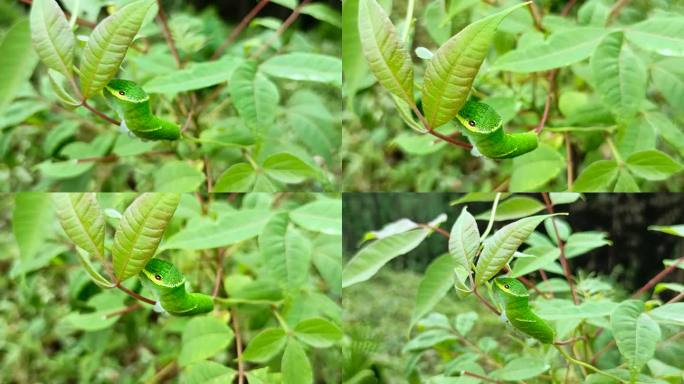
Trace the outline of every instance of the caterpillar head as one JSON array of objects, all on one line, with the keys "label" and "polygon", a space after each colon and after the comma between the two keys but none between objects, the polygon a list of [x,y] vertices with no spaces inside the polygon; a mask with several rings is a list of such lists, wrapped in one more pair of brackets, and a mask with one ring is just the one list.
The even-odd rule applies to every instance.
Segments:
[{"label": "caterpillar head", "polygon": [[149,100],[149,97],[143,89],[139,85],[132,81],[117,79],[113,79],[105,87],[105,95],[117,100],[126,102],[137,103],[143,102]]},{"label": "caterpillar head", "polygon": [[185,284],[185,278],[181,272],[172,264],[161,259],[153,258],[147,264],[144,268],[141,273],[145,279],[155,285],[166,288],[173,288]]},{"label": "caterpillar head", "polygon": [[456,117],[463,126],[468,130],[474,133],[487,134],[499,129],[502,125],[502,119],[495,109],[484,103],[468,101],[461,109]]},{"label": "caterpillar head", "polygon": [[504,277],[499,277],[494,280],[495,286],[504,293],[518,297],[528,297],[529,295],[527,288],[518,280],[516,278]]}]

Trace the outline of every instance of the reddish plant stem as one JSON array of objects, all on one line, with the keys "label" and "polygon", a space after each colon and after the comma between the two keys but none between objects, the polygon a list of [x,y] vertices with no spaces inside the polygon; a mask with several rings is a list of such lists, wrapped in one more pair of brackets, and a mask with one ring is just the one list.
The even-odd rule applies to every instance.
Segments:
[{"label": "reddish plant stem", "polygon": [[212,188],[213,182],[211,172],[211,168],[210,161],[208,156],[204,156],[204,160],[206,179],[207,188],[207,192],[210,193],[212,192]]},{"label": "reddish plant stem", "polygon": [[421,227],[432,230],[439,233],[443,236],[447,238],[447,239],[450,238],[450,234],[445,230],[441,228],[432,226],[428,224],[418,224],[419,227]]},{"label": "reddish plant stem", "polygon": [[618,16],[621,11],[629,2],[629,0],[618,0],[612,8],[606,21],[606,26],[609,26]]},{"label": "reddish plant stem", "polygon": [[533,19],[534,24],[536,29],[541,32],[545,32],[545,30],[542,24],[542,16],[541,12],[539,8],[533,0],[528,6],[529,11]]},{"label": "reddish plant stem", "polygon": [[303,7],[308,4],[312,0],[303,0],[293,11],[283,23],[269,39],[253,54],[250,57],[251,60],[256,60],[265,50],[271,46],[273,42],[285,32],[294,22],[300,14]]},{"label": "reddish plant stem", "polygon": [[[565,253],[564,243],[560,236],[556,222],[555,217],[551,217],[552,223],[560,253],[559,259],[563,268],[563,272],[571,290],[572,295],[574,304],[577,305],[579,304],[579,300],[573,281],[573,277],[572,277]],[[542,194],[547,210],[549,214],[554,214],[554,209],[547,192],[543,192]]]},{"label": "reddish plant stem", "polygon": [[476,373],[465,370],[461,371],[461,374],[477,378],[478,378],[485,381],[495,383],[500,383],[499,381],[492,379],[488,378],[488,377],[477,374]]},{"label": "reddish plant stem", "polygon": [[228,46],[234,42],[237,37],[246,27],[253,18],[268,4],[270,0],[261,0],[240,22],[224,41],[217,49],[212,56],[210,60],[217,60],[223,53]]},{"label": "reddish plant stem", "polygon": [[136,303],[124,308],[108,313],[104,317],[109,318],[116,316],[132,312],[142,307],[137,301]]},{"label": "reddish plant stem", "polygon": [[556,76],[558,72],[558,69],[553,69],[555,70],[550,71],[548,76],[549,88],[547,92],[543,114],[539,124],[535,129],[535,134],[539,135],[543,129],[548,119],[552,99],[555,91],[556,83]]},{"label": "reddish plant stem", "polygon": [[220,288],[221,278],[223,275],[224,267],[223,265],[225,257],[226,248],[221,248],[217,253],[216,257],[217,261],[217,271],[215,276],[213,289],[212,292],[212,297],[217,297]]},{"label": "reddish plant stem", "polygon": [[548,278],[544,270],[543,269],[539,269],[538,271],[540,274],[540,275],[544,281],[548,281]]},{"label": "reddish plant stem", "polygon": [[684,292],[682,292],[680,293],[668,301],[666,304],[669,304],[677,302],[683,299],[684,299]]},{"label": "reddish plant stem", "polygon": [[441,134],[442,133],[437,132],[432,128],[423,115],[418,109],[414,102],[413,104],[412,102],[411,107],[413,111],[419,119],[421,123],[428,132],[432,135],[439,138],[444,141],[456,146],[468,149],[472,149],[472,145],[454,139],[449,136]]},{"label": "reddish plant stem", "polygon": [[664,269],[662,271],[652,278],[643,286],[632,295],[632,298],[636,298],[638,297],[650,289],[664,278],[674,270],[680,263],[684,262],[684,255],[678,259],[671,265]]},{"label": "reddish plant stem", "polygon": [[242,357],[242,342],[239,325],[239,322],[237,318],[237,313],[234,309],[231,312],[231,318],[233,329],[235,336],[236,346],[236,350],[238,365],[238,384],[243,384],[246,375],[245,370],[244,363]]},{"label": "reddish plant stem", "polygon": [[137,293],[130,290],[124,286],[123,286],[119,283],[117,283],[116,288],[117,288],[121,290],[130,296],[136,298],[136,299],[155,306],[156,302],[155,301],[145,297]]},{"label": "reddish plant stem", "polygon": [[569,0],[562,10],[561,15],[562,16],[567,16],[572,8],[576,2],[576,0]]},{"label": "reddish plant stem", "polygon": [[101,118],[117,126],[121,126],[121,122],[112,118],[101,112],[96,109],[87,103],[87,100],[83,100],[80,104]]},{"label": "reddish plant stem", "polygon": [[501,314],[498,310],[483,297],[480,295],[474,282],[472,275],[472,273],[469,274],[469,278],[472,288],[473,286],[473,292],[476,297],[489,309],[498,316],[502,315]]},{"label": "reddish plant stem", "polygon": [[159,10],[158,11],[157,18],[161,25],[162,32],[174,58],[179,69],[183,67],[178,51],[176,47],[168,24],[168,20],[165,13],[162,5],[161,0],[157,0]]}]

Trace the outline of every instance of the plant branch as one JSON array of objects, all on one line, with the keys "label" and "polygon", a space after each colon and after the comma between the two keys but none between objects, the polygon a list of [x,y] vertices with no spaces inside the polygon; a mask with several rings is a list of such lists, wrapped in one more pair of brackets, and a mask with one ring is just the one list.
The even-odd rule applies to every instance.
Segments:
[{"label": "plant branch", "polygon": [[473,292],[476,297],[489,309],[498,316],[502,315],[501,314],[498,309],[497,309],[483,297],[480,294],[477,290],[477,287],[474,282],[472,275],[470,272],[469,277],[470,281],[473,288]]},{"label": "plant branch", "polygon": [[210,60],[217,60],[223,53],[228,46],[234,42],[237,37],[246,27],[253,18],[260,12],[262,8],[268,4],[270,0],[261,0],[240,22],[224,41],[216,50],[212,56]]},{"label": "plant branch", "polygon": [[609,377],[622,383],[626,382],[619,377],[601,370],[597,368],[590,364],[580,360],[578,360],[572,357],[561,347],[554,344],[554,346],[565,358],[567,360],[575,364],[580,366],[591,370],[602,375]]},{"label": "plant branch", "polygon": [[212,292],[212,298],[216,298],[218,294],[220,288],[221,278],[223,275],[224,267],[223,265],[225,257],[226,248],[221,248],[223,249],[218,250],[216,255],[217,263],[217,271],[215,276],[213,289]]},{"label": "plant branch", "polygon": [[629,0],[618,0],[611,9],[608,17],[606,21],[606,26],[609,26],[619,15],[621,11],[629,2]]},{"label": "plant branch", "polygon": [[471,150],[472,146],[470,144],[456,140],[449,136],[437,132],[432,128],[423,115],[414,103],[410,103],[413,111],[419,119],[421,123],[427,131],[427,132],[436,137],[453,145]]},{"label": "plant branch", "polygon": [[108,318],[132,312],[142,307],[139,302],[135,302],[135,303],[129,306],[123,308],[106,314],[105,317]]},{"label": "plant branch", "polygon": [[533,1],[528,4],[528,9],[533,19],[534,24],[536,29],[541,32],[546,32],[542,24],[542,16],[541,12],[539,8],[534,1]]},{"label": "plant branch", "polygon": [[680,293],[668,301],[666,304],[669,304],[677,302],[683,299],[684,299],[684,292],[682,292]]},{"label": "plant branch", "polygon": [[303,7],[308,4],[312,0],[303,0],[293,11],[283,23],[269,39],[263,44],[259,48],[255,53],[250,56],[250,60],[255,60],[267,49],[272,45],[274,41],[284,33],[294,22],[299,16]]},{"label": "plant branch", "polygon": [[501,382],[475,373],[465,370],[464,370],[460,372],[462,373],[460,374],[465,375],[473,377],[478,378],[485,381],[495,383],[501,383]]},{"label": "plant branch", "polygon": [[569,13],[572,7],[573,7],[577,0],[571,0],[567,2],[567,3],[564,7],[561,12],[561,16],[567,16]]},{"label": "plant branch", "polygon": [[95,114],[101,118],[117,126],[121,126],[121,122],[112,118],[101,112],[96,109],[89,104],[88,105],[87,100],[82,100],[81,105]]},{"label": "plant branch", "polygon": [[162,5],[161,0],[157,0],[159,11],[158,10],[157,18],[161,25],[162,32],[174,58],[179,69],[183,67],[182,63],[177,49],[175,44],[169,27],[167,18]]},{"label": "plant branch", "polygon": [[132,291],[119,283],[117,283],[115,287],[121,290],[130,296],[136,298],[136,299],[155,306],[156,302],[155,301],[141,295],[137,293]]},{"label": "plant branch", "polygon": [[[567,259],[565,255],[565,245],[560,235],[556,222],[555,217],[551,217],[552,223],[560,253],[559,259],[563,268],[563,272],[571,290],[572,295],[574,304],[577,305],[579,304],[579,299],[575,288]],[[542,194],[547,210],[549,214],[554,214],[554,209],[549,197],[548,193],[544,192]]]},{"label": "plant branch", "polygon": [[632,295],[632,298],[636,298],[638,297],[650,289],[664,278],[674,270],[680,263],[684,262],[684,255],[676,260],[673,264],[664,269],[651,279],[643,286]]},{"label": "plant branch", "polygon": [[612,340],[608,343],[598,351],[594,355],[591,360],[592,365],[593,364],[597,364],[596,363],[600,357],[601,356],[614,347],[616,343],[614,342],[616,341]]},{"label": "plant branch", "polygon": [[570,139],[570,136],[567,132],[563,134],[565,143],[566,151],[566,167],[567,189],[572,190],[574,174],[573,170],[573,166],[572,147]]},{"label": "plant branch", "polygon": [[547,122],[550,110],[551,102],[552,101],[556,86],[556,76],[558,72],[558,69],[553,69],[555,70],[550,71],[547,77],[549,83],[549,87],[547,93],[544,109],[539,125],[535,129],[535,134],[539,135],[545,126],[546,122]]},{"label": "plant branch", "polygon": [[244,364],[242,357],[242,351],[243,351],[241,334],[240,333],[239,322],[237,318],[237,312],[233,309],[231,312],[231,321],[233,329],[235,336],[236,346],[236,350],[238,365],[238,384],[243,384],[246,376]]},{"label": "plant branch", "polygon": [[440,233],[440,234],[448,239],[450,238],[450,234],[445,230],[441,228],[430,225],[421,223],[422,224],[418,224],[418,226],[424,228]]}]

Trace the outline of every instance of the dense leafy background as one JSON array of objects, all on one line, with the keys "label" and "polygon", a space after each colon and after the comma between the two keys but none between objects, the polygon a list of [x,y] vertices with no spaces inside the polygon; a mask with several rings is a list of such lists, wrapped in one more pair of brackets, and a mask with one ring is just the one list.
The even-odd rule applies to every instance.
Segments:
[{"label": "dense leafy background", "polygon": [[[578,191],[678,191],[682,189],[681,165],[684,147],[683,118],[679,107],[684,101],[684,77],[682,73],[684,48],[684,10],[680,2],[660,1],[631,1],[612,20],[610,15],[616,2],[605,0],[577,1],[566,18],[561,16],[567,1],[534,1],[543,14],[540,32],[526,8],[518,9],[503,20],[492,40],[490,51],[474,83],[474,95],[495,107],[504,119],[506,129],[513,132],[528,131],[540,125],[547,97],[550,93],[550,114],[540,138],[542,144],[536,151],[512,160],[496,161],[473,157],[468,151],[413,131],[402,119],[389,92],[376,83],[361,52],[360,44],[351,33],[343,42],[346,107],[343,144],[344,182],[346,190],[363,191],[399,190],[432,191],[489,191],[495,189],[517,191],[563,191],[572,188]],[[414,92],[417,101],[426,65],[426,49],[433,52],[468,24],[519,2],[512,1],[416,0],[413,15],[416,19],[414,36],[409,45],[416,81]],[[405,17],[414,1],[382,0],[383,5],[400,35],[405,29]],[[345,33],[356,26],[355,1],[345,2],[343,17]],[[557,69],[552,91],[549,73]],[[454,129],[445,125],[444,134]]]},{"label": "dense leafy background", "polygon": [[[451,276],[440,272],[448,264],[447,239],[436,232],[412,251],[399,256],[367,281],[344,288],[343,302],[345,331],[352,340],[343,347],[347,357],[343,373],[345,380],[364,378],[362,382],[459,383],[478,382],[475,378],[459,377],[461,370],[469,370],[502,381],[517,369],[500,369],[521,358],[530,360],[519,369],[529,383],[563,382],[565,361],[559,364],[558,354],[546,350],[528,339],[523,341],[471,295],[463,300],[450,286]],[[527,278],[538,284],[539,289],[552,291],[555,298],[547,302],[531,291],[536,310],[552,320],[559,333],[567,332],[577,324],[571,317],[577,314],[585,318],[581,327],[592,334],[600,327],[607,328],[592,340],[588,352],[578,348],[580,356],[596,353],[606,347],[597,359],[596,365],[607,370],[627,360],[609,343],[612,339],[609,322],[612,309],[635,306],[627,297],[664,267],[663,261],[680,257],[684,248],[683,238],[648,229],[649,225],[658,223],[666,226],[683,222],[684,213],[676,208],[680,196],[664,194],[619,195],[593,194],[569,204],[556,204],[556,211],[571,213],[557,220],[573,274],[576,278],[581,302],[602,304],[603,310],[591,313],[575,308],[557,309],[571,302],[568,288],[557,260],[553,260],[555,244],[552,226],[544,222],[519,250],[531,254],[533,259],[514,258],[511,264],[514,271],[519,271],[532,260],[547,273],[550,283],[543,283],[539,272],[526,273]],[[451,218],[440,226],[448,232],[464,206],[478,219],[480,232],[486,225],[491,202],[469,201],[465,199],[488,200],[485,196],[446,194],[353,194],[345,195],[345,210],[350,213],[344,224],[346,272],[350,259],[357,257],[372,244],[367,231],[379,231],[386,225],[404,218],[426,223],[444,211]],[[680,316],[670,312],[667,320],[660,319],[655,309],[641,319],[658,319],[662,333],[653,359],[644,344],[638,350],[647,360],[644,376],[636,382],[651,382],[653,377],[672,383],[681,382],[684,366],[676,356],[682,353],[682,323],[674,320]],[[496,227],[545,209],[538,195],[511,195],[498,205]],[[668,301],[684,290],[684,269],[678,269],[656,286],[649,305]],[[574,372],[568,382],[583,382]],[[606,382],[595,376],[589,382]],[[642,219],[643,215],[654,218],[651,222]],[[486,288],[482,285],[480,293],[487,295]],[[454,207],[448,204],[462,198]],[[416,326],[416,313],[422,314]],[[680,312],[684,305],[676,303]]]},{"label": "dense leafy background", "polygon": [[[197,7],[201,2],[162,1],[183,68],[178,68],[158,20],[148,17],[123,61],[118,77],[136,81],[150,93],[153,112],[182,126],[187,123],[186,137],[177,142],[144,142],[121,133],[120,129],[81,107],[74,109],[64,102],[70,97],[54,92],[46,65],[40,64],[31,44],[28,19],[29,7],[18,2],[3,1],[0,7],[0,81],[0,178],[3,191],[31,190],[172,191],[215,191],[338,190],[340,131],[340,106],[341,66],[340,53],[341,19],[335,3],[324,1],[303,5],[293,25],[276,36],[276,31],[299,4],[295,1],[272,1],[214,61],[212,56],[254,4],[241,1],[218,7]],[[77,24],[74,63],[81,68],[81,89],[89,95],[94,74],[102,74],[104,66],[95,65],[101,57],[84,47],[93,27],[81,25],[97,22],[131,1],[62,2],[68,11],[79,5],[81,21]],[[87,102],[112,118],[116,115],[97,92]],[[68,28],[57,35],[60,42],[69,35]],[[116,35],[120,37],[131,31],[119,29]],[[103,62],[112,62],[114,56],[104,56]],[[112,45],[110,51],[120,50],[121,46]],[[250,65],[247,60],[256,54],[255,61]],[[67,83],[61,85],[74,96]],[[52,69],[66,67],[51,65]]]},{"label": "dense leafy background", "polygon": [[[178,207],[164,234],[157,256],[173,262],[186,276],[192,291],[211,294],[220,264],[219,295],[242,303],[229,305],[217,303],[215,312],[190,318],[173,317],[156,313],[148,303],[127,314],[104,317],[137,302],[120,290],[100,288],[94,284],[78,260],[74,246],[66,237],[57,220],[51,194],[24,193],[0,196],[0,375],[3,382],[25,383],[52,382],[108,383],[167,382],[201,383],[220,374],[227,383],[237,370],[235,330],[230,314],[237,320],[243,344],[245,364],[251,383],[326,383],[339,381],[341,306],[340,270],[341,266],[341,202],[339,197],[299,193],[284,195],[255,193],[243,195],[213,195],[209,198],[183,193]],[[107,226],[106,243],[108,250],[120,215],[137,195],[131,194],[98,194],[97,199],[104,210]],[[139,280],[131,277],[124,285],[149,297],[153,294],[141,289]],[[269,337],[256,337],[264,331]],[[306,376],[307,367],[312,370],[311,376]],[[94,262],[103,274],[101,263]]]}]

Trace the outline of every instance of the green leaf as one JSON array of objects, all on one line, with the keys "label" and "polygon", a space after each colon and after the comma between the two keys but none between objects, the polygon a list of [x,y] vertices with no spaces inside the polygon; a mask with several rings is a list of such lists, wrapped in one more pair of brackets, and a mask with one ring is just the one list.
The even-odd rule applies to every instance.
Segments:
[{"label": "green leaf", "polygon": [[684,103],[684,73],[681,72],[681,60],[675,61],[670,61],[666,60],[657,63],[651,67],[651,72],[653,83],[657,89],[663,96],[668,103],[674,107],[677,108]]},{"label": "green leaf", "polygon": [[342,20],[343,30],[341,46],[342,46],[342,68],[344,80],[343,84],[343,88],[348,100],[351,100],[356,92],[362,85],[363,80],[367,77],[368,68],[361,49],[361,42],[359,37],[358,22],[357,17],[359,13],[359,0],[345,0],[342,4]]},{"label": "green leaf", "polygon": [[464,207],[451,229],[448,246],[449,253],[454,260],[456,265],[462,267],[467,271],[471,270],[470,266],[479,248],[480,242],[480,235],[477,224],[474,217],[467,211],[467,207]]},{"label": "green leaf", "polygon": [[287,336],[284,330],[280,328],[266,328],[258,334],[247,344],[247,347],[244,351],[242,356],[244,360],[259,363],[266,363],[281,352],[287,341]]},{"label": "green leaf", "polygon": [[641,48],[652,51],[664,56],[684,56],[684,20],[680,17],[654,17],[630,26],[626,31],[627,38]]},{"label": "green leaf", "polygon": [[684,326],[684,303],[673,303],[665,304],[654,309],[647,313],[661,322],[671,324],[675,324],[680,326]]},{"label": "green leaf", "polygon": [[314,248],[312,252],[312,260],[316,268],[327,284],[328,288],[333,295],[340,296],[341,292],[342,258],[342,249],[340,246],[342,240],[341,236],[335,235],[324,235],[316,238],[314,242]]},{"label": "green leaf", "polygon": [[228,168],[217,180],[213,188],[212,192],[248,192],[254,183],[256,174],[252,166],[247,163],[237,163]]},{"label": "green leaf", "polygon": [[213,384],[232,383],[237,373],[234,369],[213,361],[206,360],[208,361],[200,361],[193,364],[186,368],[183,375],[183,383],[188,384]]},{"label": "green leaf", "polygon": [[[498,205],[494,219],[496,221],[502,221],[516,219],[534,214],[544,209],[545,205],[535,198],[524,196],[515,196],[504,201]],[[480,220],[489,220],[491,216],[491,210],[487,211],[477,215],[476,218]]]},{"label": "green leaf", "polygon": [[549,320],[593,319],[608,316],[616,308],[617,303],[611,301],[605,300],[588,301],[584,302],[580,305],[575,305],[571,300],[561,299],[552,299],[550,300],[536,300],[535,305],[537,309],[537,314],[544,319]]},{"label": "green leaf", "polygon": [[283,384],[313,384],[313,374],[311,364],[301,344],[294,339],[290,339],[287,344],[285,351],[283,355],[281,364],[282,380]]},{"label": "green leaf", "polygon": [[523,72],[538,72],[566,66],[585,59],[590,56],[607,31],[603,28],[585,27],[578,27],[559,30],[552,34],[546,41],[514,50],[500,57],[495,63],[493,69],[506,71]]},{"label": "green leaf", "polygon": [[235,71],[243,62],[242,58],[230,56],[224,56],[220,60],[212,62],[190,63],[186,68],[180,69],[154,77],[143,86],[146,92],[151,93],[159,93],[172,94],[205,88],[218,84],[223,83],[231,79]]},{"label": "green leaf", "polygon": [[29,192],[31,193],[20,193],[15,195],[14,204],[14,209],[12,215],[12,230],[20,251],[21,259],[25,261],[32,259],[36,254],[47,237],[51,234],[51,230],[54,212],[50,196],[49,194]]},{"label": "green leaf", "polygon": [[277,86],[262,74],[257,73],[257,65],[252,60],[244,63],[235,70],[229,82],[229,90],[233,103],[239,114],[245,122],[248,127],[257,133],[264,132],[271,127],[274,122],[280,97]]},{"label": "green leaf", "polygon": [[186,249],[191,250],[216,248],[225,246],[249,239],[259,234],[264,226],[269,220],[272,214],[268,211],[264,210],[241,210],[222,215],[216,220],[205,219],[196,223],[191,227],[186,227],[170,237],[168,239],[162,247],[162,249]]},{"label": "green leaf", "polygon": [[301,206],[290,212],[290,217],[292,221],[301,227],[311,231],[324,233],[331,235],[342,235],[342,202],[338,199],[330,199],[324,198]]},{"label": "green leaf", "polygon": [[532,247],[525,250],[526,254],[534,255],[536,257],[526,258],[518,258],[512,268],[512,270],[509,275],[511,277],[519,277],[545,267],[554,262],[560,255],[559,249],[555,247],[545,246],[538,246],[536,247]]},{"label": "green leaf", "polygon": [[406,232],[386,237],[375,241],[366,246],[356,253],[348,263],[343,270],[342,277],[342,287],[344,288],[369,279],[383,266],[388,262],[398,256],[409,252],[418,246],[428,235],[429,231],[425,229],[417,229]]},{"label": "green leaf", "polygon": [[333,84],[338,87],[342,85],[342,62],[339,58],[331,56],[312,53],[298,52],[274,56],[263,63],[259,66],[259,70],[271,76],[299,81],[307,81]]},{"label": "green leaf", "polygon": [[341,16],[338,10],[335,9],[328,5],[320,3],[309,3],[301,8],[301,13],[308,15],[318,20],[326,22],[330,24],[339,28],[342,28]]},{"label": "green leaf", "polygon": [[645,98],[647,82],[647,76],[646,69],[643,63],[623,41],[623,32],[615,32],[607,35],[596,48],[591,60],[592,73],[597,91],[601,95],[606,106],[610,108],[618,118],[629,118],[635,115],[640,109]]},{"label": "green leaf", "polygon": [[33,46],[35,50],[45,65],[54,70],[59,72],[69,78],[73,78],[74,47],[75,37],[63,12],[57,3],[53,0],[35,0],[31,6],[30,17],[31,34]]},{"label": "green leaf", "polygon": [[117,227],[111,251],[112,253],[115,276],[120,282],[137,275],[154,255],[161,240],[166,226],[171,219],[180,200],[180,195],[172,193],[147,193],[137,197],[125,211]]},{"label": "green leaf", "polygon": [[285,113],[287,118],[288,124],[298,137],[311,151],[313,155],[318,155],[324,157],[328,164],[335,164],[335,159],[334,154],[339,150],[341,143],[341,131],[339,126],[340,120],[334,116],[328,108],[322,96],[310,90],[303,89],[295,92],[288,100]]},{"label": "green leaf", "polygon": [[460,313],[456,316],[454,324],[457,332],[463,336],[467,336],[472,329],[479,317],[478,313],[471,311],[467,311],[469,312]]},{"label": "green leaf", "polygon": [[497,369],[491,373],[492,377],[508,381],[517,381],[529,379],[538,376],[549,369],[550,366],[540,359],[532,357],[521,357],[510,361],[502,368]]},{"label": "green leaf", "polygon": [[110,281],[101,275],[97,270],[95,266],[91,263],[89,254],[81,248],[76,248],[77,254],[85,270],[93,281],[94,283],[103,288],[112,288],[116,286],[116,284]]},{"label": "green leaf", "polygon": [[661,332],[657,323],[643,312],[644,308],[644,303],[638,300],[626,300],[618,305],[611,315],[611,327],[618,349],[626,361],[632,377],[636,377],[643,367],[654,355],[657,344],[661,337]]},{"label": "green leaf", "polygon": [[[684,131],[678,127],[665,115],[659,112],[648,112],[643,115],[644,122],[650,126],[655,132],[659,133],[661,137],[675,148],[679,152],[680,156],[684,156]],[[683,77],[682,88],[682,96],[681,98],[683,104],[684,102],[684,79]]]},{"label": "green leaf", "polygon": [[635,176],[654,181],[666,179],[682,170],[682,165],[671,158],[665,153],[655,150],[648,150],[635,153],[629,156],[626,161],[627,167]]},{"label": "green leaf", "polygon": [[95,194],[91,193],[60,193],[53,195],[53,200],[55,204],[57,216],[63,229],[72,242],[84,250],[89,254],[95,255],[99,260],[105,260],[104,246],[105,228],[104,214],[96,199]]},{"label": "green leaf", "polygon": [[613,245],[611,241],[607,239],[607,233],[603,232],[588,231],[586,232],[579,232],[571,234],[567,240],[565,246],[565,256],[568,258],[572,258],[586,253],[600,247]]},{"label": "green leaf", "polygon": [[64,89],[63,84],[64,76],[60,73],[52,69],[48,69],[48,77],[51,86],[54,92],[56,97],[63,103],[70,107],[76,107],[80,105],[80,101],[76,99],[73,95]]},{"label": "green leaf", "polygon": [[315,170],[308,164],[294,155],[289,153],[279,153],[269,157],[263,162],[262,166],[266,174],[271,178],[287,184],[294,184],[303,182],[308,178],[316,176]]},{"label": "green leaf", "polygon": [[648,227],[649,230],[657,231],[676,236],[684,237],[684,225],[661,226],[655,225],[653,225]]},{"label": "green leaf", "polygon": [[374,0],[362,0],[359,6],[358,15],[358,28],[362,49],[370,69],[382,86],[390,92],[411,105],[415,104],[413,97],[413,66],[410,55],[405,45],[401,40],[393,24],[381,6]]},{"label": "green leaf", "polygon": [[565,162],[563,157],[558,151],[547,145],[542,144],[535,150],[521,156],[514,158],[509,189],[512,191],[524,192],[540,190],[550,181],[557,177],[565,166]]},{"label": "green leaf", "polygon": [[301,321],[294,327],[294,333],[297,338],[303,342],[315,348],[327,348],[332,346],[341,340],[343,335],[342,330],[335,324],[323,318],[312,318]]},{"label": "green leaf", "polygon": [[422,93],[422,100],[425,117],[431,128],[436,128],[446,123],[454,118],[467,99],[474,79],[487,54],[489,46],[501,21],[513,11],[529,4],[523,3],[511,7],[470,24],[450,39],[436,51],[426,68]]},{"label": "green leaf", "polygon": [[437,0],[429,3],[425,8],[422,19],[422,25],[428,33],[431,38],[438,44],[440,45],[447,41],[451,36],[451,30],[452,26],[450,20],[445,23],[440,22],[443,20],[446,10],[445,0]]},{"label": "green leaf", "polygon": [[450,332],[444,329],[431,329],[421,333],[405,344],[402,350],[403,353],[419,351],[435,347],[436,345],[447,342],[457,340],[457,336]]},{"label": "green leaf", "polygon": [[204,173],[196,167],[184,161],[175,161],[165,162],[163,166],[154,173],[154,187],[156,192],[195,192],[204,183],[205,179]]},{"label": "green leaf", "polygon": [[616,146],[621,156],[626,157],[635,152],[654,149],[656,148],[657,136],[656,130],[643,116],[637,116],[636,118],[632,118],[619,126],[617,131]]},{"label": "green leaf", "polygon": [[475,271],[475,284],[479,285],[495,276],[508,262],[518,248],[542,221],[555,215],[538,215],[521,219],[513,223],[507,225],[498,230],[495,234],[484,241],[484,246],[477,263]]},{"label": "green leaf", "polygon": [[81,313],[73,312],[63,318],[60,322],[68,325],[76,329],[88,332],[103,330],[110,327],[116,323],[121,315],[107,317],[108,314],[125,308],[123,301],[126,296],[113,291],[105,291],[94,296],[88,300],[88,306],[94,308],[94,312]]},{"label": "green leaf", "polygon": [[640,192],[640,190],[634,179],[628,171],[621,169],[619,172],[617,180],[613,190],[613,192]]},{"label": "green leaf", "polygon": [[181,346],[181,350],[178,359],[178,364],[183,367],[208,358],[220,352],[233,342],[234,334],[230,327],[223,321],[215,317],[207,316],[199,316],[191,319],[186,325],[182,333]]},{"label": "green leaf", "polygon": [[80,65],[80,81],[81,89],[84,99],[95,95],[102,90],[107,83],[116,75],[130,45],[141,27],[147,13],[156,2],[152,0],[138,0],[123,7],[116,12],[99,23],[90,36],[83,53]]},{"label": "green leaf", "polygon": [[454,269],[456,265],[455,259],[449,254],[444,254],[431,262],[428,266],[423,276],[420,281],[416,295],[416,299],[415,304],[411,318],[410,329],[441,300],[443,299],[454,284]]},{"label": "green leaf", "polygon": [[37,61],[37,57],[31,47],[31,40],[28,20],[22,19],[15,24],[4,34],[4,38],[0,44],[0,116],[3,116],[7,107],[14,99],[21,87],[29,78],[33,72]]},{"label": "green leaf", "polygon": [[302,235],[294,226],[289,225],[288,214],[280,213],[274,216],[264,227],[259,237],[259,248],[265,264],[271,275],[281,284],[293,288],[299,287],[306,283],[311,260],[311,245],[308,239]]},{"label": "green leaf", "polygon": [[573,186],[573,191],[582,192],[607,192],[616,178],[619,170],[617,162],[606,160],[600,160],[590,164],[579,176],[576,180]]}]

